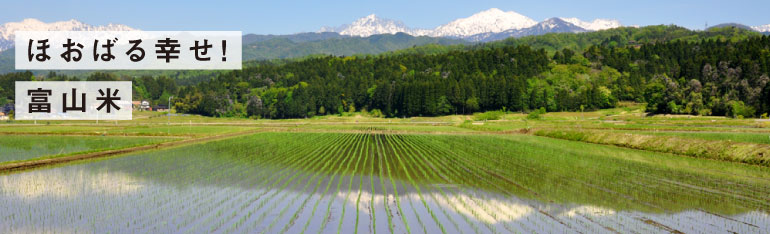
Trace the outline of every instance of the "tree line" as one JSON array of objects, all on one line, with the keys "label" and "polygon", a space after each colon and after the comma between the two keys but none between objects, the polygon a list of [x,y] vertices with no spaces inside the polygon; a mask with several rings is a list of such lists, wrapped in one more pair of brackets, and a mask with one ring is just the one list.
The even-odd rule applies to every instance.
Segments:
[{"label": "tree line", "polygon": [[705,40],[697,43],[681,41],[643,45],[639,49],[622,47],[592,46],[583,54],[596,66],[608,66],[635,77],[641,77],[642,83],[619,83],[621,88],[630,91],[623,98],[647,103],[647,110],[654,113],[662,113],[729,116],[757,116],[770,111],[770,87],[766,86],[769,80],[768,74],[770,70],[770,36],[759,36],[736,42],[717,40]]},{"label": "tree line", "polygon": [[[105,73],[91,73],[86,80],[131,80],[134,84],[134,97],[164,104],[169,96],[175,96],[173,106],[178,112],[215,116],[266,118],[302,118],[364,110],[378,116],[397,117],[446,115],[498,110],[527,112],[542,109],[549,111],[573,111],[615,107],[619,101],[647,102],[647,111],[654,113],[739,116],[754,117],[770,111],[770,89],[767,85],[770,66],[770,36],[750,36],[739,40],[727,39],[677,40],[634,44],[598,43],[579,50],[564,48],[557,50],[536,49],[526,45],[511,45],[479,46],[469,49],[446,50],[439,53],[391,53],[374,56],[317,56],[290,62],[256,62],[238,71],[211,73],[211,77],[192,84],[181,84],[179,80],[165,76],[128,77]],[[52,74],[38,79],[28,72],[0,75],[0,105],[13,99],[12,80],[65,80],[78,78]]]},{"label": "tree line", "polygon": [[527,111],[543,108],[548,111],[569,111],[615,107],[618,101],[647,102],[647,110],[653,113],[742,116],[757,116],[770,110],[768,79],[770,38],[764,35],[737,41],[711,39],[694,42],[681,40],[632,46],[594,45],[581,52],[564,49],[549,53],[542,49],[533,49],[525,45],[474,49],[434,54],[399,54],[384,56],[342,57],[327,56],[279,65],[267,64],[225,74],[197,85],[182,87],[179,93],[181,97],[175,107],[184,112],[215,116],[250,116],[262,118],[300,118],[328,114],[335,114],[364,109],[388,117],[429,116],[494,110]]}]

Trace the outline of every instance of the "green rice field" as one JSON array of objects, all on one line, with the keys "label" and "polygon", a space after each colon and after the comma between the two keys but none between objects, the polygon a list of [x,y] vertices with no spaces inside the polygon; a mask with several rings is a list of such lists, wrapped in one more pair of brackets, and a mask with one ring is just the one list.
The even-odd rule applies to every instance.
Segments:
[{"label": "green rice field", "polygon": [[520,134],[437,134],[387,133],[374,129],[358,130],[348,133],[266,132],[190,145],[5,173],[0,181],[0,233],[88,232],[151,233],[763,233],[770,229],[770,168],[572,141]]},{"label": "green rice field", "polygon": [[175,138],[159,137],[125,137],[103,136],[71,136],[9,135],[0,135],[0,163],[4,162],[13,161],[26,160],[36,158],[77,153],[101,151],[157,143],[173,140]]}]

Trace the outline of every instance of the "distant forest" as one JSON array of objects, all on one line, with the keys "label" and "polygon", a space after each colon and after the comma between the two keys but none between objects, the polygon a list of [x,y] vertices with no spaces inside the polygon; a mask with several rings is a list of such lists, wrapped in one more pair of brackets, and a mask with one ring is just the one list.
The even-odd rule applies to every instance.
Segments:
[{"label": "distant forest", "polygon": [[52,73],[38,77],[28,72],[0,75],[0,105],[13,100],[13,80],[131,80],[134,84],[134,98],[163,103],[173,94],[173,104],[177,112],[216,116],[264,118],[300,118],[364,110],[375,115],[391,117],[430,116],[497,110],[526,112],[542,108],[548,111],[576,111],[615,107],[620,100],[646,103],[648,112],[659,113],[753,117],[770,112],[770,77],[770,37],[735,27],[715,28],[705,31],[692,31],[676,26],[650,26],[641,28],[622,28],[586,33],[549,34],[474,45],[427,45],[375,55],[341,56],[311,56],[300,59],[284,60],[250,61],[241,71],[206,71],[168,72],[155,76],[140,75],[129,72],[93,73],[76,77]]}]

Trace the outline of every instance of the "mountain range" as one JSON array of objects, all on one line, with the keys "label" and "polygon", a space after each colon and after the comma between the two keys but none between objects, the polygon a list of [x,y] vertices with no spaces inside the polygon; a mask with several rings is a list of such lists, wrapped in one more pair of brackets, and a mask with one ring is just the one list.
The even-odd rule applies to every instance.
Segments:
[{"label": "mountain range", "polygon": [[29,18],[19,22],[12,22],[6,23],[0,26],[0,51],[6,50],[14,46],[15,31],[131,31],[137,29],[121,24],[110,24],[98,26],[89,25],[73,19],[66,21],[62,21],[50,23],[45,23],[36,19]]},{"label": "mountain range", "polygon": [[[512,37],[519,37],[545,34],[550,33],[574,33],[603,30],[621,27],[623,26],[617,19],[595,19],[591,21],[584,21],[578,18],[554,17],[539,22],[513,11],[504,11],[496,8],[492,8],[464,18],[457,19],[433,29],[422,29],[409,27],[400,21],[379,17],[373,14],[356,20],[350,24],[333,27],[322,27],[318,32],[335,32],[343,35],[364,37],[379,34],[385,34],[404,33],[416,36],[446,37],[462,39],[473,42],[486,42],[500,40]],[[746,29],[757,31],[766,34],[770,34],[770,24],[757,26],[745,26]]]},{"label": "mountain range", "polygon": [[[496,8],[492,8],[472,15],[468,17],[457,19],[433,29],[419,29],[411,28],[399,21],[379,17],[373,14],[359,19],[349,24],[336,27],[324,27],[316,33],[300,33],[288,35],[264,35],[248,34],[244,36],[244,45],[279,38],[286,38],[294,42],[303,42],[350,37],[368,37],[374,35],[404,33],[416,37],[426,36],[431,37],[442,37],[465,40],[474,42],[498,40],[513,36],[514,37],[543,34],[553,32],[578,32],[602,30],[622,26],[618,20],[599,19],[589,22],[582,21],[576,18],[551,18],[539,23],[531,18],[512,11],[506,12]],[[137,29],[121,24],[91,25],[72,19],[73,20],[46,23],[36,19],[25,19],[20,22],[11,22],[0,25],[0,51],[6,50],[14,46],[15,31],[124,31]]]},{"label": "mountain range", "polygon": [[517,37],[543,34],[547,33],[576,32],[594,31],[620,27],[622,26],[618,20],[610,19],[598,19],[588,22],[575,18],[550,18],[539,22],[513,11],[504,11],[494,8],[477,13],[465,18],[456,19],[433,29],[423,29],[411,28],[399,21],[379,17],[373,14],[359,19],[351,23],[335,27],[322,27],[318,32],[336,32],[342,35],[357,36],[366,36],[378,34],[391,34],[401,32],[416,36],[446,37],[463,39],[474,42],[499,40],[509,37]]},{"label": "mountain range", "polygon": [[548,33],[574,33],[591,31],[559,18],[550,18],[529,27],[520,29],[510,29],[499,32],[493,32],[481,33],[463,37],[464,39],[472,41],[482,41],[484,42],[502,40],[511,37],[519,37],[536,35],[540,35]]},{"label": "mountain range", "polygon": [[766,24],[766,25],[755,26],[751,26],[751,30],[752,29],[759,32],[765,33],[769,33],[770,31],[770,24]]},{"label": "mountain range", "polygon": [[[244,54],[251,48],[261,48],[275,52],[288,50],[275,50],[267,47],[274,45],[303,48],[288,48],[299,54],[326,53],[330,52],[336,55],[346,55],[358,51],[352,48],[344,48],[339,50],[319,48],[323,46],[342,47],[350,47],[345,44],[355,40],[354,44],[381,47],[375,50],[367,50],[367,52],[382,52],[427,43],[450,44],[465,43],[461,41],[442,40],[437,38],[459,39],[469,42],[486,42],[507,39],[505,38],[538,35],[550,33],[575,33],[605,30],[624,26],[616,19],[595,19],[587,22],[577,18],[554,17],[538,22],[528,17],[513,11],[504,11],[494,7],[474,14],[468,17],[456,19],[432,29],[411,28],[400,21],[383,18],[373,14],[358,19],[351,23],[334,27],[323,27],[317,32],[308,32],[285,35],[267,35],[247,34],[243,36]],[[75,20],[46,23],[36,19],[25,19],[19,22],[11,22],[0,25],[0,51],[6,50],[14,46],[15,31],[23,30],[36,31],[51,31],[55,30],[68,31],[114,31],[139,30],[123,24],[91,25]],[[770,24],[751,27],[740,25],[740,27],[770,35]],[[398,37],[368,38],[375,35],[405,33]],[[251,59],[277,58],[275,56],[256,56]],[[336,44],[321,41],[335,40]],[[257,51],[249,54],[259,54],[264,52]],[[398,40],[400,43],[394,43],[390,40]],[[250,58],[244,55],[244,59]]]}]

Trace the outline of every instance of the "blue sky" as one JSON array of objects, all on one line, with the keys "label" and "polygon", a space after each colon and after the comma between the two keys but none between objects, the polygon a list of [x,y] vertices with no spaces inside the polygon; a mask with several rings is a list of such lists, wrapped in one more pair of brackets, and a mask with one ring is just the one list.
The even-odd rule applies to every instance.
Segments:
[{"label": "blue sky", "polygon": [[470,16],[474,13],[494,7],[507,11],[515,11],[539,21],[551,17],[577,17],[587,21],[596,18],[615,18],[625,25],[674,24],[701,30],[706,22],[710,25],[727,22],[737,22],[752,26],[770,24],[770,1],[744,1],[736,0],[724,1],[702,0],[673,1],[669,0],[605,1],[534,1],[490,0],[464,1],[445,0],[440,1],[400,0],[376,1],[363,0],[353,1],[283,1],[279,0],[269,1],[201,1],[195,0],[174,2],[141,0],[121,1],[67,0],[6,0],[0,6],[0,23],[19,21],[25,18],[37,18],[45,22],[75,19],[94,25],[118,23],[145,30],[239,30],[245,33],[272,34],[283,34],[299,32],[316,31],[323,26],[335,26],[347,23],[372,13],[382,17],[399,20],[411,27],[432,28],[457,18]]}]

